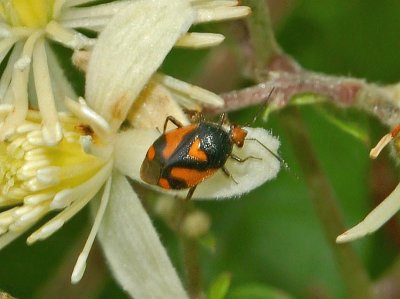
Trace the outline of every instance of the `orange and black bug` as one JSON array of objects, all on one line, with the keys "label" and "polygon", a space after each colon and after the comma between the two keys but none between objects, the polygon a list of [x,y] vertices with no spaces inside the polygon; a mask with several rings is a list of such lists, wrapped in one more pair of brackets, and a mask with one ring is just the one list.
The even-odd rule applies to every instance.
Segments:
[{"label": "orange and black bug", "polygon": [[[243,162],[251,158],[260,159],[252,156],[241,158],[232,153],[234,144],[239,148],[243,147],[245,140],[253,140],[257,142],[267,150],[280,161],[282,161],[277,155],[256,139],[246,139],[247,133],[242,127],[235,125],[231,125],[228,131],[223,125],[226,119],[226,115],[222,113],[219,123],[214,123],[202,120],[198,123],[185,126],[172,116],[168,116],[164,124],[163,134],[151,145],[141,166],[140,172],[142,180],[150,184],[157,185],[165,189],[170,189],[177,190],[190,188],[186,198],[187,200],[191,198],[197,185],[212,175],[220,168],[226,176],[234,180],[234,179],[224,165],[229,157],[239,162]],[[176,125],[176,129],[166,132],[166,128],[169,121]]]}]

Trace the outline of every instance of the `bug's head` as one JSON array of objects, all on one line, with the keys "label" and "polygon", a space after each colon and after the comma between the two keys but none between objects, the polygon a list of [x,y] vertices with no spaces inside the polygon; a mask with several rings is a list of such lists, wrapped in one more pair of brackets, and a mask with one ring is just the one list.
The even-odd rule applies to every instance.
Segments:
[{"label": "bug's head", "polygon": [[231,125],[230,128],[230,137],[234,144],[240,148],[243,147],[244,143],[246,137],[248,132],[241,127],[237,125]]}]

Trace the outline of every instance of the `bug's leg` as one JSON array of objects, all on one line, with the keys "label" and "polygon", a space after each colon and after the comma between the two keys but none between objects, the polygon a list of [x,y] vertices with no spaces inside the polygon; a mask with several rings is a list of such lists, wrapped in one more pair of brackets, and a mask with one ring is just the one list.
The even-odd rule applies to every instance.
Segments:
[{"label": "bug's leg", "polygon": [[242,163],[248,160],[249,159],[263,160],[261,158],[253,156],[249,156],[245,158],[241,158],[238,156],[232,153],[228,156],[234,160],[238,162]]},{"label": "bug's leg", "polygon": [[178,120],[174,117],[172,116],[168,116],[165,121],[163,129],[163,133],[165,133],[167,126],[169,121],[176,125],[179,128],[183,127],[184,125]]},{"label": "bug's leg", "polygon": [[224,165],[222,168],[221,166],[221,169],[225,175],[226,176],[231,179],[237,184],[239,183],[234,179],[234,177],[232,175]]},{"label": "bug's leg", "polygon": [[219,126],[220,126],[224,125],[227,121],[227,115],[226,113],[222,113],[219,118]]},{"label": "bug's leg", "polygon": [[185,199],[185,201],[189,201],[192,197],[195,190],[197,186],[197,185],[189,189],[188,193]]}]

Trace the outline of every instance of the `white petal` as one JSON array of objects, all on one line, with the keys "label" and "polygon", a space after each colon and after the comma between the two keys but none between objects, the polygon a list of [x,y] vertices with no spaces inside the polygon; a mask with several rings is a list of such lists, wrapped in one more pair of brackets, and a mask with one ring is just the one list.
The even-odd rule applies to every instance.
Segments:
[{"label": "white petal", "polygon": [[1,76],[0,83],[0,98],[2,102],[6,102],[6,92],[11,93],[9,88],[12,77],[14,66],[15,63],[20,56],[22,51],[22,46],[24,45],[21,42],[17,43],[12,51],[8,61],[6,67]]},{"label": "white petal", "polygon": [[60,20],[59,21],[64,27],[71,28],[83,28],[92,30],[99,31],[111,20],[112,16],[120,10],[126,8],[124,7],[128,5],[133,1],[114,1],[114,2],[102,4],[86,7],[74,7],[64,10]]},{"label": "white petal", "polygon": [[132,106],[128,116],[128,119],[133,127],[137,128],[152,129],[157,128],[162,131],[166,117],[171,115],[184,124],[189,124],[188,118],[174,99],[169,91],[162,85],[152,80],[141,93]]},{"label": "white petal", "polygon": [[43,137],[47,145],[55,145],[62,139],[62,130],[58,118],[51,81],[48,64],[44,38],[40,38],[36,43],[33,53],[33,69],[34,79],[38,101],[38,105],[41,113],[43,127],[42,129]]},{"label": "white petal", "polygon": [[215,0],[211,1],[197,0],[190,0],[193,6],[197,8],[212,8],[224,6],[226,7],[230,7],[237,6],[239,3],[239,1],[235,0]]},{"label": "white petal", "polygon": [[86,80],[86,99],[89,105],[109,122],[114,130],[117,130],[126,116],[133,101],[139,94],[147,82],[160,65],[179,37],[187,31],[194,18],[194,13],[187,1],[179,0],[146,0],[133,3],[117,14],[113,18],[100,35],[93,50],[89,63]]},{"label": "white petal", "polygon": [[111,129],[110,129],[109,125],[106,120],[105,120],[98,114],[89,107],[86,103],[84,99],[79,98],[79,103],[73,100],[68,98],[66,98],[64,103],[70,112],[71,112],[76,116],[82,121],[90,125],[95,132],[104,140],[106,140],[110,134]]},{"label": "white petal", "polygon": [[203,48],[212,47],[220,44],[225,38],[222,34],[208,33],[204,33],[190,32],[192,33],[187,33],[180,38],[177,42],[175,46],[178,47],[185,47],[198,49]]},{"label": "white petal", "polygon": [[[113,179],[111,194],[111,198],[103,219],[98,235],[108,261],[115,277],[124,289],[134,298],[142,299],[153,298],[187,298],[187,296],[150,220],[142,206],[139,199],[133,191],[126,178],[115,172]],[[94,205],[98,205],[98,201],[93,201],[92,208],[97,209]]]},{"label": "white petal", "polygon": [[113,15],[117,13],[121,9],[126,7],[129,3],[129,1],[117,1],[115,2],[101,4],[93,6],[85,7],[75,7],[64,10],[62,15],[60,19],[60,22],[77,19],[91,19],[95,18],[108,17]]},{"label": "white petal", "polygon": [[97,32],[100,32],[105,26],[110,21],[111,17],[100,17],[102,18],[86,19],[88,18],[79,19],[75,19],[64,21],[61,23],[63,27],[68,28],[83,28]]},{"label": "white petal", "polygon": [[10,231],[2,235],[0,235],[0,250],[6,246],[21,235],[31,227],[28,226],[24,228],[24,229],[17,232],[13,231]]},{"label": "white petal", "polygon": [[197,15],[195,23],[199,23],[212,22],[233,19],[242,18],[249,15],[251,12],[251,8],[244,6],[222,7],[205,8],[201,8],[197,10]]},{"label": "white petal", "polygon": [[92,47],[95,41],[95,40],[89,38],[75,30],[65,28],[60,24],[54,21],[50,21],[47,25],[45,29],[48,37],[53,39],[58,42],[62,43],[65,46],[75,50]]},{"label": "white petal", "polygon": [[52,80],[51,82],[56,106],[58,111],[66,111],[64,104],[64,100],[65,96],[72,98],[76,98],[77,96],[75,92],[70,83],[66,77],[62,68],[52,48],[47,45],[46,50],[48,57],[48,61],[49,61],[48,65],[50,73]]},{"label": "white petal", "polygon": [[337,242],[342,243],[354,240],[375,232],[378,229],[392,217],[400,208],[400,185],[399,183],[392,193],[370,213],[366,217],[363,221],[358,224],[341,235],[337,237]]},{"label": "white petal", "polygon": [[67,7],[71,7],[75,6],[86,5],[91,4],[91,2],[97,2],[97,0],[68,0],[64,5]]},{"label": "white petal", "polygon": [[[193,199],[222,198],[233,197],[241,195],[248,192],[264,183],[266,181],[275,178],[280,168],[280,161],[258,143],[252,140],[247,140],[242,150],[234,147],[233,153],[242,158],[253,156],[261,159],[250,159],[242,163],[229,159],[225,165],[237,183],[227,177],[220,171],[199,185],[194,193]],[[140,178],[140,167],[148,149],[160,134],[159,132],[148,130],[133,130],[135,129],[118,134],[116,141],[115,152],[115,166],[124,174],[135,180],[142,182]],[[261,128],[245,128],[248,132],[247,138],[255,138],[276,154],[279,146],[279,141],[268,132]],[[182,192],[174,192],[186,197],[187,191]],[[158,191],[167,192],[160,188],[157,188]]]},{"label": "white petal", "polygon": [[52,15],[54,19],[58,19],[63,9],[65,2],[67,2],[67,0],[55,0],[53,6],[53,11]]},{"label": "white petal", "polygon": [[1,63],[9,51],[12,47],[18,40],[19,38],[16,36],[12,36],[4,39],[0,39],[0,63]]},{"label": "white petal", "polygon": [[100,203],[99,208],[96,213],[95,219],[89,235],[87,239],[84,247],[78,258],[71,276],[71,281],[73,284],[79,282],[83,275],[86,268],[86,262],[90,251],[94,241],[99,229],[106,209],[109,201],[110,195],[112,176],[110,176],[105,186]]},{"label": "white petal", "polygon": [[12,92],[14,109],[8,116],[5,121],[0,130],[0,140],[3,140],[13,133],[16,127],[25,119],[28,109],[28,87],[30,64],[35,43],[42,35],[41,31],[36,31],[35,33],[31,34],[24,44],[21,57],[14,65],[14,68],[11,81],[10,86]]},{"label": "white petal", "polygon": [[160,84],[162,84],[169,89],[174,96],[180,96],[187,98],[191,101],[197,101],[201,103],[206,105],[217,106],[224,106],[224,101],[221,97],[214,93],[198,86],[193,85],[167,75],[160,73],[156,73],[152,79]]},{"label": "white petal", "polygon": [[140,168],[147,151],[153,142],[161,135],[157,130],[131,129],[118,134],[115,140],[114,155],[114,167],[124,174],[137,181],[141,181],[140,176]]}]

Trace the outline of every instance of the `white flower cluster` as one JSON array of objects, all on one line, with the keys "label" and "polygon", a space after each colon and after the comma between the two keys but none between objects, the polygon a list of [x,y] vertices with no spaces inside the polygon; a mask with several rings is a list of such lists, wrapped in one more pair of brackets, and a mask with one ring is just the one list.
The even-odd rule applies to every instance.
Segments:
[{"label": "white flower cluster", "polygon": [[[0,3],[0,60],[9,59],[0,80],[0,138],[3,142],[0,148],[0,171],[1,175],[0,204],[4,209],[0,214],[0,249],[32,226],[48,212],[59,211],[57,215],[28,238],[28,244],[44,239],[57,230],[91,200],[96,216],[92,230],[72,274],[72,282],[77,283],[83,275],[88,254],[97,232],[114,275],[126,291],[135,298],[188,298],[147,215],[125,176],[140,181],[139,170],[147,149],[159,135],[156,128],[160,127],[167,115],[172,115],[184,123],[189,123],[180,106],[200,108],[204,104],[218,106],[224,105],[222,99],[214,93],[157,72],[165,57],[174,46],[195,48],[215,46],[224,40],[223,35],[211,33],[187,33],[192,24],[245,17],[250,11],[248,7],[238,5],[238,0],[155,0],[117,1],[99,5],[91,5],[91,0],[7,0]],[[256,143],[248,142],[236,153],[241,156],[256,156],[262,159],[228,164],[229,168],[236,180],[237,184],[221,175],[216,175],[200,185],[195,194],[195,198],[224,198],[238,196],[255,188],[264,182],[275,177],[280,167],[280,162]],[[87,65],[85,97],[77,100],[47,40],[53,40],[75,51],[84,50],[90,57]],[[246,128],[250,138],[256,138],[276,152],[280,143],[263,129]],[[90,38],[79,32],[83,28],[100,33],[96,39]],[[120,126],[128,118],[133,126],[120,132]],[[33,82],[34,90],[28,90],[29,82]],[[99,192],[98,199],[90,200]]]}]

